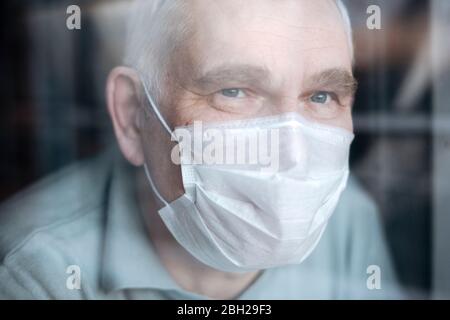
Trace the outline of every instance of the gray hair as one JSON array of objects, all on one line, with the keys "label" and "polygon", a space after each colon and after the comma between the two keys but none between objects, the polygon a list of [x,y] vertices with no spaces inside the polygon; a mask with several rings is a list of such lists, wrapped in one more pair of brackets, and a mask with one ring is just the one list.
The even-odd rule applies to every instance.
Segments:
[{"label": "gray hair", "polygon": [[189,1],[183,0],[135,0],[128,19],[128,27],[124,61],[125,65],[132,67],[137,71],[149,90],[155,100],[159,101],[162,94],[162,87],[166,78],[165,74],[172,55],[188,37],[192,28],[190,28],[190,17],[187,5]]},{"label": "gray hair", "polygon": [[347,8],[343,0],[336,0],[336,3],[339,10],[344,21],[345,28],[348,36],[348,43],[352,57],[354,56],[354,49],[353,36],[352,25],[349,13]]},{"label": "gray hair", "polygon": [[[145,83],[155,101],[159,101],[162,95],[163,90],[162,86],[166,79],[166,71],[172,55],[189,36],[192,31],[190,27],[192,19],[189,13],[188,1],[184,0],[135,0],[128,19],[128,29],[125,52],[124,63],[139,72],[142,79]],[[348,36],[350,48],[353,56],[353,46],[352,29],[349,14],[342,0],[336,0],[337,6],[342,16]]]}]

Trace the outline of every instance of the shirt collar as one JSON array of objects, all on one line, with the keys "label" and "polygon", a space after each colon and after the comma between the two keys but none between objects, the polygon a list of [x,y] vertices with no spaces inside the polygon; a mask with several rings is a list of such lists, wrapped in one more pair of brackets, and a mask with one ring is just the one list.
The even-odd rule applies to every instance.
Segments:
[{"label": "shirt collar", "polygon": [[119,156],[114,156],[113,167],[110,174],[108,187],[105,197],[105,205],[106,215],[104,245],[102,261],[102,270],[101,278],[102,286],[107,292],[128,289],[144,289],[179,290],[179,288],[162,265],[152,246],[137,201],[134,179],[133,168],[129,165]]}]

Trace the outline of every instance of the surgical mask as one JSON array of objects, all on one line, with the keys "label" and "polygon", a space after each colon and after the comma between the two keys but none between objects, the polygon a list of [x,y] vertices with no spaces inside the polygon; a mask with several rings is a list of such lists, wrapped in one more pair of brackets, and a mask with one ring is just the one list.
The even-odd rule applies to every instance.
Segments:
[{"label": "surgical mask", "polygon": [[[153,191],[165,206],[158,213],[178,243],[198,260],[215,269],[227,272],[248,272],[291,264],[299,264],[307,258],[317,245],[346,185],[349,174],[349,151],[354,135],[346,130],[311,122],[297,113],[287,113],[279,115],[254,119],[223,122],[209,125],[217,132],[232,130],[235,137],[275,130],[280,134],[277,147],[279,152],[279,162],[275,171],[265,170],[262,165],[196,164],[181,160],[181,171],[185,194],[171,203],[166,202],[158,191],[146,166],[145,171]],[[145,91],[153,111],[171,136],[176,137],[160,113],[144,84]],[[189,131],[193,127],[184,127]]]}]

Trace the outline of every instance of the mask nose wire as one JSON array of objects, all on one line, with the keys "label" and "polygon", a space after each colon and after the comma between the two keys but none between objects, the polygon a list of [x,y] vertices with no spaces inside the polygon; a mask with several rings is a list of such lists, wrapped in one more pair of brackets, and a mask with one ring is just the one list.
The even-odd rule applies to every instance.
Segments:
[{"label": "mask nose wire", "polygon": [[[173,141],[176,141],[176,138],[173,132],[170,128],[158,109],[149,91],[145,82],[142,77],[140,77],[144,90],[145,93],[153,111],[162,125],[172,138]],[[153,191],[157,197],[166,207],[169,205],[168,203],[162,196],[156,187],[156,186],[151,176],[146,163],[145,162],[144,167],[145,173],[149,182],[150,185]]]}]

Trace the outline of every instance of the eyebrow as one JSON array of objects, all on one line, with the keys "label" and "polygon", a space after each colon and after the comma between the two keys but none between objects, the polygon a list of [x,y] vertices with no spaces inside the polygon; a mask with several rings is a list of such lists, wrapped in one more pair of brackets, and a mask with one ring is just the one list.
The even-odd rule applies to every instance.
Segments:
[{"label": "eyebrow", "polygon": [[207,90],[208,89],[214,89],[225,84],[234,85],[244,85],[246,84],[254,86],[264,87],[270,85],[270,73],[268,69],[262,67],[244,64],[240,64],[236,65],[223,65],[215,68],[193,79],[193,83],[196,87]]},{"label": "eyebrow", "polygon": [[[220,88],[225,85],[236,86],[248,85],[263,88],[269,88],[271,84],[271,80],[270,72],[267,68],[245,64],[239,64],[237,65],[223,65],[215,68],[193,79],[193,85],[199,89],[208,90],[214,90]],[[330,68],[308,77],[306,81],[305,91],[309,92],[317,90],[325,90],[334,91],[341,97],[353,97],[357,88],[357,82],[352,73],[345,69],[337,68]]]},{"label": "eyebrow", "polygon": [[336,68],[332,68],[313,75],[307,79],[306,84],[306,90],[310,92],[317,90],[326,90],[335,91],[339,96],[344,97],[352,97],[354,96],[358,86],[358,83],[353,74],[345,69]]}]

